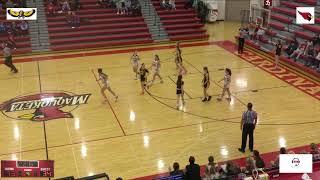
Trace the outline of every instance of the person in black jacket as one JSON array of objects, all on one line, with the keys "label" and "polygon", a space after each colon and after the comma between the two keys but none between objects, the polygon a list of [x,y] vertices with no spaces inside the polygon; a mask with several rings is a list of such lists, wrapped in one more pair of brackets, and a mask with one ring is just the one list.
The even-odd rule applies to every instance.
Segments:
[{"label": "person in black jacket", "polygon": [[192,156],[190,156],[189,161],[190,164],[186,166],[185,179],[186,180],[201,180],[200,171],[200,166],[197,164],[195,164],[195,158]]}]

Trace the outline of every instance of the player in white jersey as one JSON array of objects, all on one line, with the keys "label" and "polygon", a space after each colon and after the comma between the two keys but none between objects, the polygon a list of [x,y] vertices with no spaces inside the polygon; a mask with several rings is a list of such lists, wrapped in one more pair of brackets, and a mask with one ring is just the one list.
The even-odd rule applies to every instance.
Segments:
[{"label": "player in white jersey", "polygon": [[232,74],[230,69],[228,68],[225,69],[225,74],[224,78],[223,78],[218,82],[224,81],[224,84],[223,91],[220,97],[217,98],[217,100],[221,100],[224,96],[226,91],[228,94],[228,98],[225,99],[231,100],[231,95],[230,91],[229,87],[230,89],[231,78],[231,74]]},{"label": "player in white jersey", "polygon": [[138,71],[139,67],[140,59],[138,55],[137,51],[134,51],[134,52],[131,58],[131,62],[133,69],[134,72],[136,77],[135,79],[138,79]]},{"label": "player in white jersey", "polygon": [[161,66],[160,59],[158,55],[155,55],[155,57],[153,61],[152,66],[149,68],[153,68],[153,78],[149,84],[148,86],[150,87],[153,83],[155,80],[156,76],[158,76],[160,80],[160,83],[163,83],[163,80],[160,74],[160,70]]},{"label": "player in white jersey", "polygon": [[109,80],[108,79],[108,75],[103,72],[101,68],[98,69],[99,79],[96,81],[101,81],[102,85],[101,88],[101,92],[102,96],[106,99],[104,100],[107,101],[107,98],[104,92],[105,92],[106,88],[114,97],[116,102],[118,98],[118,97],[112,90],[110,86]]}]

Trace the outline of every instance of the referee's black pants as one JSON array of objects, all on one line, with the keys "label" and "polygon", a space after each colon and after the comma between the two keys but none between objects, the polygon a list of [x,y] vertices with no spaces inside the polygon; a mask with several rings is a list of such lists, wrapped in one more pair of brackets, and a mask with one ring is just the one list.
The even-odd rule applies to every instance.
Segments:
[{"label": "referee's black pants", "polygon": [[11,71],[16,72],[17,72],[17,70],[15,66],[13,65],[12,60],[12,56],[7,56],[9,57],[5,57],[5,59],[4,64],[10,68],[11,68]]},{"label": "referee's black pants", "polygon": [[245,39],[243,38],[239,38],[238,51],[239,55],[241,53],[243,53],[244,43],[245,45]]},{"label": "referee's black pants", "polygon": [[244,151],[246,147],[247,137],[249,134],[249,149],[252,150],[253,150],[254,136],[253,138],[254,128],[255,128],[254,124],[244,124],[242,130],[242,141],[241,150],[243,150]]}]

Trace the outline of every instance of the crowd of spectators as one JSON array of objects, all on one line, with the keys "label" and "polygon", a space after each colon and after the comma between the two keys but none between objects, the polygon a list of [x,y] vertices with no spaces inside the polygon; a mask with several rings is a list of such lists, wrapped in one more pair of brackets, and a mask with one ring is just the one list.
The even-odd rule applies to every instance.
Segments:
[{"label": "crowd of spectators", "polygon": [[[254,150],[250,156],[246,157],[245,162],[245,166],[241,167],[233,161],[228,161],[221,164],[215,163],[213,156],[209,156],[207,165],[205,166],[205,170],[204,175],[201,176],[200,171],[200,166],[195,163],[195,158],[192,156],[189,157],[189,163],[182,171],[178,162],[173,162],[173,169],[169,168],[169,176],[175,176],[179,175],[183,177],[184,180],[203,180],[226,179],[234,179],[241,178],[252,175],[252,172],[257,169],[265,169],[263,170],[271,169],[275,169],[279,168],[279,155],[275,159],[269,163],[271,165],[267,166],[264,160],[260,155],[259,150]],[[313,154],[313,160],[316,161],[320,160],[320,150],[316,144],[312,143],[310,146],[310,152],[305,151],[297,152],[295,153],[304,154]],[[291,151],[287,151],[285,147],[280,148],[279,154],[294,154],[295,152]]]},{"label": "crowd of spectators", "polygon": [[117,14],[126,15],[137,16],[141,16],[141,8],[138,0],[98,0],[97,3],[99,5],[103,8],[110,8],[117,9]]},{"label": "crowd of spectators", "polygon": [[[22,37],[27,35],[28,33],[29,26],[27,22],[23,20],[21,21],[7,21],[5,20],[0,22],[0,36],[2,37],[1,44],[6,44],[9,48],[14,49],[18,48],[17,47],[16,42],[16,37]],[[5,15],[6,11],[6,8],[13,8],[26,7],[26,0],[1,0],[0,3],[0,7],[2,15]]]},{"label": "crowd of spectators", "polygon": [[[82,18],[78,15],[77,11],[81,9],[82,8],[80,3],[79,0],[48,0],[47,3],[47,7],[46,7],[48,15],[63,14],[65,15],[66,21],[69,25],[73,28],[79,27],[82,22],[84,22],[88,21],[88,19]],[[98,0],[96,5],[100,5],[103,8],[110,8],[117,9],[117,14],[129,15],[134,16],[141,16],[141,8],[139,3],[138,0]]]},{"label": "crowd of spectators", "polygon": [[[285,46],[284,51],[288,59],[291,59],[296,62],[296,61],[301,60],[304,64],[304,66],[314,69],[320,72],[320,34],[314,36],[312,40],[308,41],[300,42],[294,37],[288,39],[288,44]],[[261,28],[261,25],[258,23],[249,23],[247,27],[245,27],[245,28],[248,33],[248,39],[252,40],[253,41],[257,44],[259,45],[265,36],[264,36],[268,31],[271,32],[271,31],[267,29]]]}]

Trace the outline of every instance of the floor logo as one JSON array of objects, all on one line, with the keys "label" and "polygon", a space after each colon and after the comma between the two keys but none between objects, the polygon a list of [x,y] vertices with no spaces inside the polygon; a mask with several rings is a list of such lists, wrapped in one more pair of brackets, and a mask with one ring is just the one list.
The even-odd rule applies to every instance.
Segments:
[{"label": "floor logo", "polygon": [[71,118],[74,116],[70,113],[80,105],[87,103],[91,94],[85,94],[77,95],[67,92],[51,92],[49,93],[41,93],[22,96],[11,99],[1,104],[0,105],[0,111],[6,116],[10,118],[21,120],[43,121],[56,119],[61,118]]},{"label": "floor logo", "polygon": [[314,7],[297,7],[296,10],[296,23],[299,24],[314,24],[315,22],[315,20]]},{"label": "floor logo", "polygon": [[37,8],[7,8],[7,16],[6,14],[7,20],[37,20]]}]

